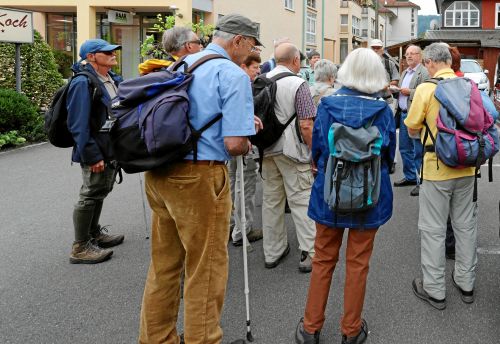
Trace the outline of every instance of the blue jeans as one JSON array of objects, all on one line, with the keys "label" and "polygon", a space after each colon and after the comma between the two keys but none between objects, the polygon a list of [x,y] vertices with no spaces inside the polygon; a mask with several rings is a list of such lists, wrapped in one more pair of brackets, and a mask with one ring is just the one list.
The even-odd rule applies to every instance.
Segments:
[{"label": "blue jeans", "polygon": [[409,181],[418,181],[420,168],[422,161],[422,145],[420,140],[414,139],[409,137],[408,130],[404,122],[407,116],[407,112],[402,112],[400,120],[399,137],[399,149],[402,160],[404,178]]}]

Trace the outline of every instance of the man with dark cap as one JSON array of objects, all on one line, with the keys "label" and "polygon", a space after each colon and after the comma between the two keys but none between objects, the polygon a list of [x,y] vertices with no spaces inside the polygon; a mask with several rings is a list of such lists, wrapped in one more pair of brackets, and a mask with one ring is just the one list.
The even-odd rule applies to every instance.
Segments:
[{"label": "man with dark cap", "polygon": [[250,53],[255,52],[260,44],[257,24],[242,15],[230,14],[219,19],[213,35],[213,41],[201,52],[187,56],[184,61],[191,66],[204,56],[217,54],[224,58],[213,59],[201,65],[193,72],[194,76],[189,88],[190,108],[189,121],[194,128],[200,128],[221,113],[223,118],[203,132],[198,143],[196,161],[191,153],[182,161],[171,165],[167,168],[146,172],[146,191],[152,210],[152,228],[151,259],[142,302],[139,343],[180,343],[176,328],[180,299],[180,273],[185,268],[184,301],[184,340],[190,344],[221,344],[223,332],[219,325],[228,275],[228,259],[227,244],[231,211],[232,206],[228,173],[226,163],[231,157],[248,153],[251,145],[247,137],[255,134],[253,101],[249,77],[240,67]]},{"label": "man with dark cap", "polygon": [[[81,164],[83,182],[79,194],[79,201],[74,205],[73,217],[75,237],[69,261],[74,264],[93,264],[102,262],[110,258],[113,252],[107,248],[121,244],[124,239],[124,235],[111,235],[104,233],[108,230],[99,224],[99,220],[105,198],[112,189],[116,173],[109,135],[98,132],[108,118],[108,111],[111,101],[116,95],[117,86],[122,79],[112,72],[111,68],[117,64],[116,57],[116,51],[122,48],[118,45],[113,45],[102,39],[93,39],[83,42],[79,53],[81,60],[72,67],[74,73],[82,73],[71,80],[67,96],[68,128],[72,135],[75,142],[72,153],[72,161]],[[99,85],[99,89],[94,89],[93,85]]]}]

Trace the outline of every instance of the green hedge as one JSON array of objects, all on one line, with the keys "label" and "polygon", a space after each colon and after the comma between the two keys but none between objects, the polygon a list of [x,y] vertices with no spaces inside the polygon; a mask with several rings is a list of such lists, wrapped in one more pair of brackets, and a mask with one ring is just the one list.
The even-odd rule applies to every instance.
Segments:
[{"label": "green hedge", "polygon": [[[39,33],[35,31],[34,40],[34,44],[21,44],[21,67],[22,93],[26,95],[38,108],[44,108],[49,105],[53,96],[59,87],[63,86],[63,79],[58,69],[52,50],[48,44],[44,41]],[[15,45],[10,43],[0,43],[0,88],[15,89]]]},{"label": "green hedge", "polygon": [[[0,147],[6,145],[23,143],[22,139],[30,141],[39,141],[46,138],[44,130],[44,120],[37,108],[25,95],[19,94],[15,91],[10,89],[0,89]],[[21,141],[16,139],[21,137]]]}]

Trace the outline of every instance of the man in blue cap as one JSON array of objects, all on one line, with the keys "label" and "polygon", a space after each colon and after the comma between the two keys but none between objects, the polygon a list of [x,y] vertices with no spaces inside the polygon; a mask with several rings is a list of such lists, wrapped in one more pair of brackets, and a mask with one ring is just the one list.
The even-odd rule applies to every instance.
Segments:
[{"label": "man in blue cap", "polygon": [[104,199],[112,189],[116,174],[116,170],[108,134],[98,131],[108,119],[108,111],[111,100],[116,96],[117,88],[121,78],[112,72],[111,68],[117,64],[116,57],[116,51],[122,48],[118,45],[113,45],[102,39],[91,39],[83,42],[79,53],[81,60],[74,64],[72,68],[76,76],[70,80],[70,85],[67,96],[68,128],[72,135],[75,142],[72,153],[72,161],[80,164],[82,171],[83,182],[79,194],[79,198],[74,207],[73,218],[75,233],[75,239],[70,257],[70,263],[77,264],[95,264],[109,259],[114,251],[106,249],[123,243],[124,235],[109,235],[106,228],[100,226],[99,221]]}]

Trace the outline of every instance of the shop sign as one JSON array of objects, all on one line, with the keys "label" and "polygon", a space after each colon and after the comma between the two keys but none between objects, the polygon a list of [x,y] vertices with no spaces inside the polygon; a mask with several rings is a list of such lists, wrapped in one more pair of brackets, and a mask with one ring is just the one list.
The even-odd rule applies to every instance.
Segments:
[{"label": "shop sign", "polygon": [[133,23],[133,17],[132,13],[113,10],[108,10],[108,21],[111,23],[121,24],[132,25]]},{"label": "shop sign", "polygon": [[0,42],[21,43],[33,43],[33,23],[32,12],[23,11],[10,9],[0,8]]}]

